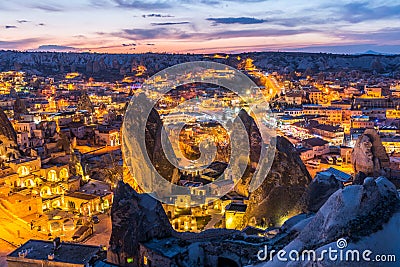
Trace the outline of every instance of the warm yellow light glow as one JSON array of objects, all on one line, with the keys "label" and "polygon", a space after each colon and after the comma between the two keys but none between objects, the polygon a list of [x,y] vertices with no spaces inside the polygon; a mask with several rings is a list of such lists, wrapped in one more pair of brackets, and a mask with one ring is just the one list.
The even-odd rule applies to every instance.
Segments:
[{"label": "warm yellow light glow", "polygon": [[144,255],[143,260],[144,265],[147,265],[148,264],[148,260],[146,256],[145,257]]},{"label": "warm yellow light glow", "polygon": [[234,227],[233,222],[234,222],[233,217],[229,217],[228,219],[227,217],[226,224],[226,228],[231,229],[235,228]]}]

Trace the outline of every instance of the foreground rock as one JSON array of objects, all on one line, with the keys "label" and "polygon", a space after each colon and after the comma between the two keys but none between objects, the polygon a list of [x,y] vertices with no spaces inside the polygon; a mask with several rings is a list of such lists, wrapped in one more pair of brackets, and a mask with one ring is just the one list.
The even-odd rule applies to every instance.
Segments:
[{"label": "foreground rock", "polygon": [[281,225],[284,220],[305,210],[306,204],[306,194],[308,185],[311,181],[311,177],[304,164],[301,160],[298,153],[294,147],[286,138],[278,136],[277,138],[275,155],[271,169],[260,187],[250,194],[249,203],[245,216],[245,225],[262,226],[274,226]]},{"label": "foreground rock", "polygon": [[108,261],[123,266],[128,266],[128,258],[139,259],[139,242],[143,242],[155,238],[160,239],[170,237],[173,232],[172,228],[161,204],[149,195],[136,193],[130,186],[122,182],[119,182],[115,191],[113,203],[111,211],[112,223],[112,233],[110,238],[108,254]]},{"label": "foreground rock", "polygon": [[324,173],[319,173],[312,181],[308,188],[308,192],[306,202],[307,200],[307,210],[310,212],[317,212],[325,203],[333,193],[342,188],[343,188],[343,184],[336,179],[333,175],[324,175]]},{"label": "foreground rock", "polygon": [[[194,233],[177,233],[172,229],[160,203],[147,195],[138,194],[127,184],[120,182],[117,187],[112,210],[112,220],[113,226],[108,255],[108,261],[123,266],[143,266],[145,260],[155,266],[247,266],[251,265],[262,266],[382,266],[364,262],[330,262],[329,257],[317,263],[308,260],[289,262],[278,261],[274,252],[272,261],[264,261],[259,259],[257,255],[266,245],[269,250],[300,251],[314,249],[319,253],[330,247],[337,250],[336,241],[342,237],[347,241],[347,247],[343,250],[356,248],[361,251],[368,249],[377,254],[400,254],[400,230],[399,226],[400,220],[399,197],[394,185],[383,176],[377,179],[367,178],[363,185],[355,185],[340,189],[333,194],[329,198],[316,214],[301,214],[293,217],[285,222],[276,235],[271,239],[233,230],[221,229],[211,229],[198,234]],[[397,266],[393,263],[386,266]]]},{"label": "foreground rock", "polygon": [[[300,252],[312,249],[320,253],[325,249],[338,249],[336,241],[343,237],[346,241],[348,246],[343,249],[357,248],[361,251],[368,249],[376,253],[399,253],[398,242],[400,238],[400,230],[398,226],[400,221],[399,198],[395,187],[387,178],[381,177],[375,180],[372,178],[366,178],[363,185],[357,185],[349,186],[334,193],[313,217],[305,218],[286,230],[275,241],[272,246],[288,252],[294,250]],[[311,261],[293,262],[285,262],[279,261],[275,255],[274,259],[258,266],[314,266]],[[331,262],[327,256],[317,266],[337,266],[339,262]],[[359,262],[340,262],[340,266],[361,266]],[[280,242],[279,240],[285,239],[288,244],[281,246],[286,242]],[[369,266],[380,266],[369,263]],[[380,236],[385,240],[379,240]]]}]

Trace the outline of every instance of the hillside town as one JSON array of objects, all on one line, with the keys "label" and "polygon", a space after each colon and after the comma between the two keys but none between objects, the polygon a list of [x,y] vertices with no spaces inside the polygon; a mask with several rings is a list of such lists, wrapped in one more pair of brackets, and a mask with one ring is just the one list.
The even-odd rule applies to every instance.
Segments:
[{"label": "hillside town", "polygon": [[[232,239],[230,230],[234,231],[241,241],[260,245],[278,236],[285,221],[305,211],[299,203],[302,195],[307,195],[307,210],[317,214],[329,196],[322,200],[323,194],[310,191],[317,182],[333,184],[332,191],[356,184],[362,185],[365,177],[384,177],[398,189],[400,185],[400,89],[399,56],[354,56],[353,65],[344,70],[340,65],[349,57],[335,55],[337,62],[333,63],[332,55],[284,53],[280,54],[194,55],[161,55],[157,61],[152,61],[153,55],[139,55],[133,60],[122,55],[107,55],[80,65],[74,54],[53,53],[54,57],[63,58],[66,66],[42,63],[33,66],[27,58],[46,58],[48,53],[22,53],[14,63],[1,65],[0,88],[0,265],[17,266],[28,261],[38,265],[56,259],[60,266],[68,262],[74,266],[179,266],[176,262],[188,260],[193,267],[190,249],[196,234],[203,246],[210,240],[211,244],[204,253],[212,256],[199,257],[197,266],[207,266],[206,261],[217,262],[215,248],[223,242],[240,242]],[[251,192],[242,185],[234,185],[237,179],[216,181],[227,167],[231,153],[230,136],[234,132],[217,123],[222,119],[233,121],[238,116],[247,127],[251,149],[261,144],[260,128],[256,128],[247,103],[222,86],[194,83],[173,88],[158,101],[148,128],[151,160],[167,167],[162,169],[172,182],[188,189],[184,194],[171,196],[171,202],[152,209],[148,206],[142,189],[129,169],[122,152],[124,116],[130,101],[145,92],[143,85],[149,77],[171,64],[189,61],[193,59],[224,63],[242,72],[258,85],[269,107],[269,115],[275,123],[277,137],[274,161],[266,179],[268,183]],[[157,131],[163,125],[169,134],[179,140],[178,147],[188,161],[200,158],[202,141],[209,135],[216,146],[216,154],[209,166],[200,170],[181,169],[165,164],[156,145]],[[121,231],[125,219],[126,214],[152,220],[156,217],[161,228],[150,234],[136,232],[138,249],[132,255],[125,251],[127,244],[120,244],[118,240],[127,241]],[[211,203],[203,186],[210,183],[210,191],[231,191]],[[247,174],[255,171],[259,155],[251,150]],[[216,72],[210,69],[203,76],[229,77],[231,70]],[[125,205],[129,196],[138,209],[149,209],[149,215],[145,215]],[[245,259],[252,264],[256,263],[255,258],[247,258],[242,255],[235,258],[236,266],[244,266]],[[0,52],[0,59],[11,54],[17,58],[16,52]],[[167,87],[166,81],[159,78],[155,86]],[[89,257],[81,261],[74,259],[81,256],[83,250]],[[188,100],[195,100],[195,107],[186,104]],[[194,207],[191,202],[200,200],[202,204]],[[88,59],[96,56],[81,54]],[[258,240],[247,240],[254,235]],[[63,250],[70,255],[61,256]],[[135,191],[127,189],[128,183]],[[47,246],[55,248],[47,252]]]}]

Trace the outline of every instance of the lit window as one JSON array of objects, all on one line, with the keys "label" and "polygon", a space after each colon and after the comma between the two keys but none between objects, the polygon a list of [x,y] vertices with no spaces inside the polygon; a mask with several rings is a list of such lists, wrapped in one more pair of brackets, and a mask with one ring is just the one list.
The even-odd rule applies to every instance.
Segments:
[{"label": "lit window", "polygon": [[51,181],[56,181],[57,179],[57,175],[55,170],[50,170],[48,173],[48,180]]},{"label": "lit window", "polygon": [[25,166],[20,166],[18,169],[18,173],[20,177],[21,177],[25,176],[29,174],[29,169]]}]

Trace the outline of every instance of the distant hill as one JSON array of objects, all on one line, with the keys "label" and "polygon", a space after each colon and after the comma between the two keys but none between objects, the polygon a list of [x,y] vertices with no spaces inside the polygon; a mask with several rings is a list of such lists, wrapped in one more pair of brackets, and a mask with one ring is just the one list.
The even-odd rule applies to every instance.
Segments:
[{"label": "distant hill", "polygon": [[358,53],[355,55],[376,55],[387,56],[391,56],[395,54],[385,53],[379,52],[372,50],[368,50],[362,53]]},{"label": "distant hill", "polygon": [[382,53],[371,50],[369,50],[363,53],[360,54],[364,55],[385,55]]},{"label": "distant hill", "polygon": [[399,74],[400,66],[400,55],[382,55],[373,51],[367,51],[363,54],[357,55],[346,55],[319,53],[281,52],[259,52],[238,54],[227,57],[212,57],[199,54],[157,54],[153,53],[137,54],[111,54],[60,52],[34,52],[0,51],[0,71],[19,70],[38,75],[58,75],[62,76],[69,72],[79,72],[88,77],[93,77],[100,80],[109,80],[114,81],[120,77],[134,75],[138,66],[143,64],[148,69],[146,74],[151,75],[163,69],[176,64],[191,61],[210,60],[236,67],[244,59],[249,57],[253,59],[255,65],[265,71],[277,71],[284,73],[309,70],[315,73],[329,71],[346,71],[357,70],[361,71]]}]

